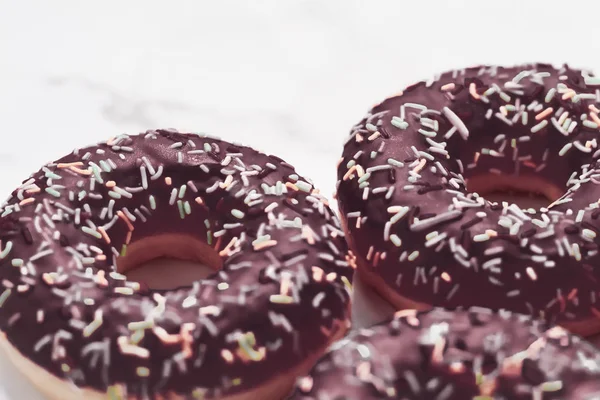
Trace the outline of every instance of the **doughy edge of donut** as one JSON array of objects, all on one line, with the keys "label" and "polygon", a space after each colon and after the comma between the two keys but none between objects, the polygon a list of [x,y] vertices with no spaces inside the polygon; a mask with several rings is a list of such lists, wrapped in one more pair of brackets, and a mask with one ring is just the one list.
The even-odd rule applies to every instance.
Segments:
[{"label": "doughy edge of donut", "polygon": [[[8,340],[5,333],[0,331],[0,347],[12,365],[45,397],[50,400],[105,400],[109,398],[107,393],[88,388],[80,388],[50,373],[20,353]],[[223,397],[213,398],[206,397],[205,399],[226,400],[282,400],[291,394],[295,383],[298,378],[306,375],[309,371],[326,352],[331,344],[344,337],[350,326],[345,321],[334,320],[334,333],[323,347],[310,355],[299,365],[286,372],[278,374],[261,385],[248,391]],[[187,398],[173,393],[161,398],[171,400],[183,400]],[[137,397],[127,396],[128,400],[137,400]]]},{"label": "doughy edge of donut", "polygon": [[[413,309],[420,311],[428,310],[434,307],[433,305],[415,301],[398,293],[393,289],[378,275],[372,271],[373,267],[359,255],[355,253],[357,267],[356,272],[359,278],[366,284],[374,290],[394,307],[399,310]],[[561,321],[557,324],[573,334],[588,338],[600,334],[600,318],[592,316],[586,319],[571,322],[567,321]],[[357,248],[353,245],[350,233],[347,228],[346,222],[343,216],[341,221],[350,249]]]}]

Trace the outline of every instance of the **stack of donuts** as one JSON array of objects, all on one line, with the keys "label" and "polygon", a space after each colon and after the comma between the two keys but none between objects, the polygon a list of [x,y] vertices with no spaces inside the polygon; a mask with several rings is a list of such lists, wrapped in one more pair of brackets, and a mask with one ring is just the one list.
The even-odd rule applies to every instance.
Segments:
[{"label": "stack of donuts", "polygon": [[[246,399],[361,400],[379,399],[492,400],[600,399],[600,351],[584,339],[600,332],[600,185],[600,78],[587,71],[539,64],[506,68],[485,66],[448,72],[416,84],[375,106],[351,131],[338,164],[337,198],[341,219],[313,183],[280,158],[206,135],[165,130],[117,136],[93,146],[79,149],[47,165],[24,181],[0,208],[0,345],[13,363],[50,399]],[[199,262],[213,269],[212,275],[177,288],[158,290],[126,276],[137,267],[160,256]],[[364,281],[398,310],[388,322],[349,333],[352,279]],[[489,201],[487,194],[508,190],[540,193],[548,199],[545,208],[522,208],[508,201]]]}]

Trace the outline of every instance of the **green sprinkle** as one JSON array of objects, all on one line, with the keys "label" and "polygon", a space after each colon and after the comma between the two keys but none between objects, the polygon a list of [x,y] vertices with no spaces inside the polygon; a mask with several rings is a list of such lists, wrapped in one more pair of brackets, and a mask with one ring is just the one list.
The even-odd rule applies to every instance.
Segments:
[{"label": "green sprinkle", "polygon": [[180,217],[181,219],[185,219],[185,213],[183,208],[183,204],[182,200],[177,200],[177,204],[179,211]]},{"label": "green sprinkle", "polygon": [[10,295],[12,291],[11,289],[6,289],[0,296],[0,308],[2,308],[2,307]]},{"label": "green sprinkle", "polygon": [[185,201],[184,204],[184,210],[187,215],[190,215],[191,213],[191,206],[189,202],[190,201]]},{"label": "green sprinkle", "polygon": [[598,125],[594,122],[586,119],[586,120],[583,121],[583,125],[590,128],[595,129],[599,128],[598,127]]},{"label": "green sprinkle", "polygon": [[542,391],[545,392],[554,392],[562,390],[563,386],[563,385],[562,381],[550,381],[542,383]]},{"label": "green sprinkle", "polygon": [[396,234],[392,234],[391,236],[390,234],[390,239],[393,244],[397,247],[401,247],[402,243],[402,240]]},{"label": "green sprinkle", "polygon": [[293,302],[293,298],[291,296],[278,294],[275,294],[270,296],[270,301],[271,303],[280,304],[290,304]]},{"label": "green sprinkle", "polygon": [[244,218],[245,214],[241,211],[237,209],[232,209],[231,212],[232,215],[237,218],[240,219]]},{"label": "green sprinkle", "polygon": [[51,187],[47,187],[45,190],[45,192],[57,198],[61,197],[61,196],[60,192],[55,189]]},{"label": "green sprinkle", "polygon": [[572,143],[568,143],[564,145],[559,152],[559,156],[564,156],[570,149],[573,145]]},{"label": "green sprinkle", "polygon": [[145,335],[144,330],[136,330],[131,336],[131,343],[135,345],[136,345],[141,342]]},{"label": "green sprinkle", "polygon": [[204,143],[203,147],[206,152],[211,152],[212,150],[212,148],[210,144],[208,143]]},{"label": "green sprinkle", "polygon": [[207,241],[208,245],[211,245],[212,243],[212,233],[211,231],[207,231]]},{"label": "green sprinkle", "polygon": [[59,175],[53,172],[48,169],[44,169],[45,171],[45,177],[57,180],[59,180],[63,178]]},{"label": "green sprinkle", "polygon": [[92,172],[94,176],[99,183],[103,184],[104,182],[101,176],[101,172],[100,167],[96,164],[92,162],[89,162],[89,164],[92,170]]},{"label": "green sprinkle", "polygon": [[400,129],[404,130],[408,128],[409,124],[407,122],[396,116],[394,116],[393,118],[392,116],[391,124],[397,128]]},{"label": "green sprinkle", "polygon": [[[483,374],[479,373],[477,373],[476,376],[476,385],[481,385],[483,382],[484,378]],[[483,400],[488,396],[478,396],[483,398],[479,399],[477,400]]]},{"label": "green sprinkle", "polygon": [[122,391],[119,385],[112,385],[114,386],[109,386],[107,389],[107,394],[109,398],[109,400],[123,400]]},{"label": "green sprinkle", "polygon": [[86,226],[83,226],[81,229],[83,232],[95,237],[98,239],[102,239],[102,235],[98,232],[97,231]]},{"label": "green sprinkle", "polygon": [[546,120],[544,120],[542,121],[531,128],[531,132],[533,133],[537,133],[547,125],[548,125],[548,121]]},{"label": "green sprinkle", "polygon": [[16,258],[12,260],[11,263],[13,267],[21,267],[23,265],[24,261],[22,259]]},{"label": "green sprinkle", "polygon": [[154,321],[153,319],[149,319],[149,320],[128,323],[128,329],[132,331],[150,329],[155,326],[154,325]]},{"label": "green sprinkle", "polygon": [[296,182],[296,185],[301,191],[306,192],[310,192],[311,188],[312,190],[312,185],[311,185],[308,183],[300,180]]},{"label": "green sprinkle", "polygon": [[187,187],[186,185],[182,185],[180,188],[179,193],[178,195],[181,200],[185,195]]},{"label": "green sprinkle", "polygon": [[357,162],[353,159],[352,158],[349,162],[348,160],[347,167],[348,169],[355,165],[356,163]]},{"label": "green sprinkle", "polygon": [[71,368],[65,363],[62,363],[61,365],[61,369],[64,373],[68,373],[69,372]]},{"label": "green sprinkle", "polygon": [[109,196],[115,199],[121,199],[122,195],[116,192],[111,190],[111,191],[108,192]]},{"label": "green sprinkle", "polygon": [[6,257],[10,252],[12,248],[13,244],[12,241],[7,241],[4,248],[0,254],[0,260],[6,258]]},{"label": "green sprinkle", "polygon": [[140,377],[148,377],[150,374],[150,370],[146,367],[137,367],[136,370],[136,374]]},{"label": "green sprinkle", "polygon": [[111,168],[106,161],[102,160],[100,160],[99,163],[101,168],[106,172],[111,172],[112,169]]},{"label": "green sprinkle", "polygon": [[156,201],[154,196],[152,195],[149,196],[149,201],[151,209],[154,210],[156,209]]},{"label": "green sprinkle", "polygon": [[371,173],[369,172],[363,175],[358,179],[358,183],[360,184],[367,181],[371,176]]},{"label": "green sprinkle", "polygon": [[556,90],[555,88],[551,88],[548,92],[545,97],[545,102],[547,103],[551,101],[553,97],[556,92]]},{"label": "green sprinkle", "polygon": [[206,228],[210,228],[210,222],[207,218],[206,220],[205,218],[204,223],[206,227]]},{"label": "green sprinkle", "polygon": [[225,282],[220,282],[217,286],[218,289],[221,290],[227,290],[229,288],[229,284]]},{"label": "green sprinkle", "polygon": [[122,247],[120,254],[121,257],[124,257],[126,255],[127,251],[127,245],[124,244]]},{"label": "green sprinkle", "polygon": [[584,81],[586,85],[595,86],[600,86],[600,77],[592,77],[586,76],[588,77],[584,77]]},{"label": "green sprinkle", "polygon": [[342,276],[341,279],[345,286],[348,292],[351,293],[353,292],[353,288],[352,284],[346,276]]},{"label": "green sprinkle", "polygon": [[204,400],[206,391],[207,390],[203,389],[196,388],[192,393],[193,398],[197,400]]}]

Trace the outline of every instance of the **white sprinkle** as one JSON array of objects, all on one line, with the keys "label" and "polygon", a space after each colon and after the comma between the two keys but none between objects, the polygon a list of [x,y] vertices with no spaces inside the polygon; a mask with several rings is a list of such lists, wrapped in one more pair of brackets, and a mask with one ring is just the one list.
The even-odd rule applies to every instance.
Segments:
[{"label": "white sprinkle", "polygon": [[485,234],[478,234],[473,237],[474,242],[484,242],[490,239],[489,235]]},{"label": "white sprinkle", "polygon": [[442,112],[448,119],[451,123],[458,131],[461,136],[464,140],[467,140],[469,135],[469,131],[464,123],[452,110],[447,107],[442,108]]},{"label": "white sprinkle", "polygon": [[568,143],[564,145],[559,152],[559,156],[563,156],[570,150],[573,145],[572,143]]},{"label": "white sprinkle", "polygon": [[410,230],[415,232],[424,230],[436,225],[453,219],[461,215],[463,213],[459,210],[452,210],[454,211],[449,211],[424,220],[413,223],[410,227]]},{"label": "white sprinkle", "polygon": [[232,215],[237,218],[240,219],[244,218],[245,214],[241,211],[237,209],[232,209],[231,212]]},{"label": "white sprinkle", "polygon": [[414,261],[419,255],[419,251],[414,251],[408,256],[408,260],[410,261]]}]

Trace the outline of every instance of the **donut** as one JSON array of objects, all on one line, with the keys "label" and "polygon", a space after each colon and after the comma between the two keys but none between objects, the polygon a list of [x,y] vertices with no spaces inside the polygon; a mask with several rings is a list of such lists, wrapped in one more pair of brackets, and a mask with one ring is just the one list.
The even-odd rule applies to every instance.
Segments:
[{"label": "donut", "polygon": [[[600,332],[600,258],[598,254],[600,171],[598,140],[600,125],[600,78],[587,71],[541,64],[510,67],[484,66],[446,72],[428,81],[419,82],[377,105],[352,129],[338,167],[337,197],[351,251],[356,257],[358,276],[399,309],[451,308],[477,306],[493,309],[505,309],[563,325],[573,332],[585,336]],[[548,205],[537,209],[520,207],[505,201],[486,200],[485,195],[502,189],[541,194],[548,198]]]},{"label": "donut", "polygon": [[[170,130],[157,130],[135,135],[120,135],[97,145],[81,149],[45,166],[26,180],[0,209],[0,344],[13,363],[50,399],[166,399],[237,399],[282,398],[293,387],[296,377],[306,372],[332,342],[343,335],[349,324],[349,279],[353,270],[339,222],[318,190],[282,159],[202,134],[185,134]],[[125,276],[140,263],[162,256],[201,262],[215,270],[209,277],[161,292]]]},{"label": "donut", "polygon": [[357,331],[335,344],[306,377],[300,378],[291,400],[378,400],[382,399],[429,400],[532,400],[587,400],[600,398],[600,351],[589,343],[558,326],[547,329],[543,323],[525,316],[504,311],[497,312],[481,308],[450,311],[437,308],[429,311],[404,310],[398,312],[390,322]]}]

